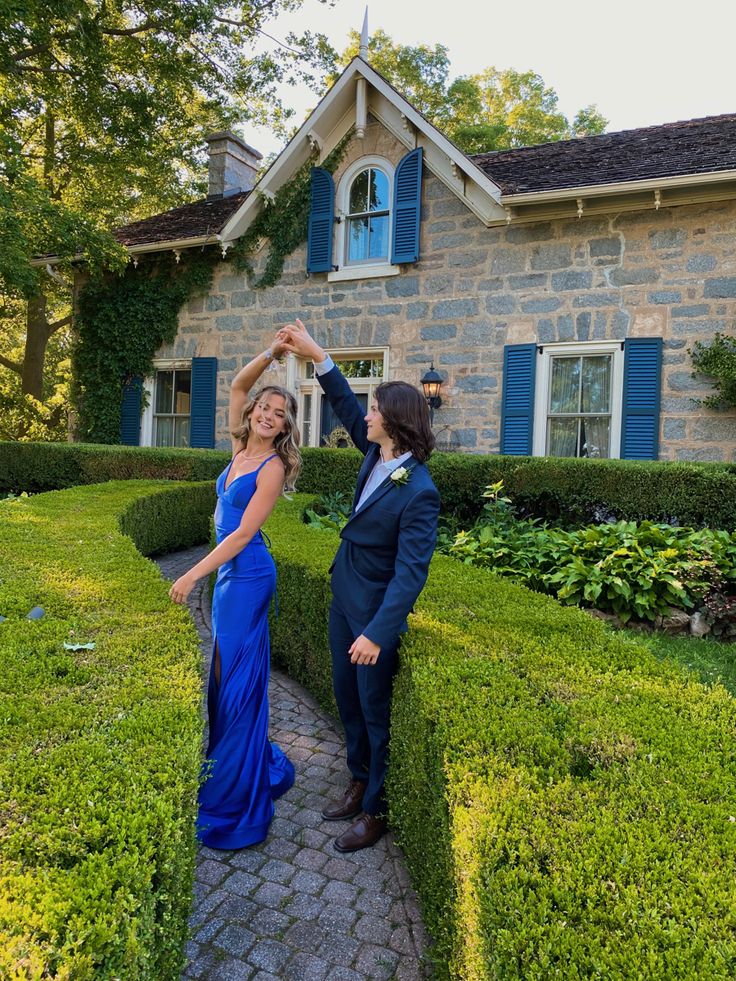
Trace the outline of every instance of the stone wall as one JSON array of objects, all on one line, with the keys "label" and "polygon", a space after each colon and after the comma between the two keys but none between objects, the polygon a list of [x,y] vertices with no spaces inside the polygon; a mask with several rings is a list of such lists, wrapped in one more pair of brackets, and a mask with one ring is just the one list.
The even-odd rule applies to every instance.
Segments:
[{"label": "stone wall", "polygon": [[[289,258],[279,286],[261,291],[249,291],[245,275],[235,275],[227,261],[219,265],[210,297],[190,302],[182,315],[179,337],[161,356],[216,355],[219,359],[218,445],[226,445],[226,403],[232,373],[267,344],[278,326],[299,316],[326,348],[389,345],[391,376],[417,383],[432,358],[446,380],[441,408],[434,417],[439,438],[459,448],[477,452],[498,452],[503,344],[657,336],[665,338],[660,458],[676,460],[736,460],[736,414],[707,411],[692,400],[712,390],[692,379],[688,347],[697,339],[709,341],[716,331],[736,334],[736,201],[487,229],[442,183],[425,170],[420,261],[390,278],[327,283],[326,274],[307,277],[305,247]],[[341,170],[363,154],[380,153],[395,163],[405,151],[376,123],[372,123],[362,144],[354,141]],[[283,369],[269,377],[284,379]]]}]

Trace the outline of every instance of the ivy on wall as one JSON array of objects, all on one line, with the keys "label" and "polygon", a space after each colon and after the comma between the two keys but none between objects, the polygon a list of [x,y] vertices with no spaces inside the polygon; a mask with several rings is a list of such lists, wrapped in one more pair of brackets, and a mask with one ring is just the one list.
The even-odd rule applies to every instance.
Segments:
[{"label": "ivy on wall", "polygon": [[[177,265],[172,252],[153,253],[141,258],[136,269],[130,264],[122,275],[94,278],[80,290],[76,319],[77,337],[73,354],[74,382],[72,397],[76,408],[78,437],[85,442],[118,443],[120,438],[120,409],[124,384],[134,377],[152,375],[154,355],[162,345],[173,342],[177,332],[179,312],[188,299],[209,292],[216,263],[223,261],[216,247],[200,251],[184,250]],[[273,201],[266,201],[255,221],[226,256],[238,271],[247,271],[251,289],[262,289],[276,284],[282,276],[285,259],[306,240],[310,205],[310,172],[314,161],[310,158],[276,194]],[[320,166],[333,173],[343,158],[352,137],[351,129]],[[269,240],[269,252],[262,274],[256,279],[250,257],[264,237]]]},{"label": "ivy on wall", "polygon": [[714,385],[716,393],[698,401],[703,405],[710,408],[724,410],[736,408],[736,337],[716,333],[712,342],[708,345],[696,340],[690,352],[694,369],[693,376],[706,375]]},{"label": "ivy on wall", "polygon": [[[281,187],[272,200],[264,199],[263,207],[249,228],[227,256],[234,262],[236,270],[247,272],[251,289],[261,289],[276,285],[282,276],[285,259],[290,255],[306,240],[310,207],[311,172],[316,156],[316,152],[296,172],[290,181]],[[344,157],[354,133],[353,127],[319,166],[333,174]],[[263,238],[269,239],[269,250],[263,271],[257,278],[250,258]]]},{"label": "ivy on wall", "polygon": [[182,253],[180,265],[176,263],[172,252],[156,253],[143,257],[137,269],[130,264],[122,275],[93,279],[81,289],[75,321],[77,336],[73,353],[74,401],[78,418],[78,437],[85,442],[118,443],[120,438],[120,410],[124,383],[136,376],[146,376],[152,374],[154,353],[164,344],[172,342],[176,336],[179,312],[184,303],[193,296],[208,292],[219,253],[215,248],[202,251]]}]

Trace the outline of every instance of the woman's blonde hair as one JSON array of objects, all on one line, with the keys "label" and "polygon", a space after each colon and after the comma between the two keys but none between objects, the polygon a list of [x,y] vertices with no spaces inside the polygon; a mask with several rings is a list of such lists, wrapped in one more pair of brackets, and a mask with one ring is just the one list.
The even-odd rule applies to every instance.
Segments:
[{"label": "woman's blonde hair", "polygon": [[300,435],[297,423],[297,403],[295,397],[289,390],[277,385],[266,385],[254,394],[242,408],[240,425],[231,432],[234,439],[242,440],[246,445],[250,432],[250,420],[256,406],[269,392],[283,397],[286,419],[285,429],[274,438],[274,451],[284,464],[285,472],[284,494],[293,491],[302,463],[299,447]]}]

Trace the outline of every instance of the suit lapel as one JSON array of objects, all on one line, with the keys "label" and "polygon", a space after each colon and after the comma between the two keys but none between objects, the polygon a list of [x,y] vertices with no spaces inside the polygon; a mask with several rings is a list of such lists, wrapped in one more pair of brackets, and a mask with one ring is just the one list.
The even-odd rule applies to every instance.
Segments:
[{"label": "suit lapel", "polygon": [[[356,492],[353,508],[353,512],[347,523],[350,524],[357,518],[361,517],[368,509],[385,495],[394,485],[390,475],[385,478],[372,493],[365,502],[358,512],[355,511],[363,487],[371,470],[376,461],[374,460],[373,464],[359,480],[359,486]],[[409,479],[411,479],[411,474],[418,462],[412,455],[401,465],[406,468],[409,473]]]},{"label": "suit lapel", "polygon": [[372,444],[365,456],[359,472],[356,487],[352,509],[354,513],[358,503],[364,486],[368,478],[379,458],[380,453],[380,449],[376,444]]}]

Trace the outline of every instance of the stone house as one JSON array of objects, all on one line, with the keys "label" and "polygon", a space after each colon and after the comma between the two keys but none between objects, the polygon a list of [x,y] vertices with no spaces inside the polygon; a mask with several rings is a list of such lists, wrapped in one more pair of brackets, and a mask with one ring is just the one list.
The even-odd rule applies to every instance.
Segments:
[{"label": "stone house", "polygon": [[[710,341],[716,332],[736,333],[736,115],[720,116],[468,157],[460,151],[362,59],[356,57],[256,185],[259,154],[230,132],[210,137],[210,193],[206,199],[118,230],[130,254],[217,246],[225,256],[268,200],[315,154],[309,239],[289,257],[277,286],[255,291],[226,259],[218,263],[210,295],[190,301],[182,310],[176,342],[157,353],[155,377],[143,381],[151,393],[141,417],[140,391],[128,390],[121,414],[124,443],[228,446],[226,412],[230,380],[243,363],[265,348],[279,325],[299,317],[345,368],[361,400],[383,379],[402,378],[417,384],[432,362],[444,380],[434,424],[440,448],[478,452],[681,460],[736,460],[736,414],[707,411],[694,400],[712,390],[692,377],[688,349],[695,340]],[[287,384],[298,394],[303,443],[318,446],[334,425],[309,366],[291,358],[263,377]],[[352,129],[353,134],[334,176],[318,165]],[[267,242],[254,257],[256,269],[266,260]]]}]

